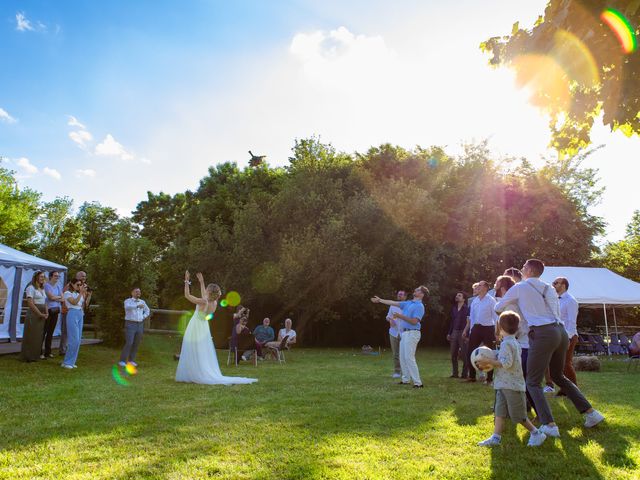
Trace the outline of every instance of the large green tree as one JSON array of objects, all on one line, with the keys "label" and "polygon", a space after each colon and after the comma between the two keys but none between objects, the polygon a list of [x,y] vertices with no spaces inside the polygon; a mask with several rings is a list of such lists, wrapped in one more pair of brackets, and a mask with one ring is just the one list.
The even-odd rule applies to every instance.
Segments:
[{"label": "large green tree", "polygon": [[[591,143],[590,132],[595,120],[602,116],[603,124],[628,136],[640,133],[640,52],[631,50],[632,40],[640,35],[640,2],[625,0],[550,0],[544,12],[530,28],[523,28],[518,21],[514,24],[510,35],[493,37],[481,43],[481,49],[491,54],[490,65],[505,66],[515,69],[519,85],[527,87],[532,93],[532,102],[550,114],[551,146],[563,153],[574,154]],[[626,21],[619,21],[613,29],[604,19],[618,16]],[[617,13],[602,16],[606,9],[615,9]],[[627,41],[626,50],[616,31]]]},{"label": "large green tree", "polygon": [[0,242],[17,249],[31,253],[36,248],[35,241],[36,233],[35,226],[40,210],[40,199],[41,195],[37,192],[28,188],[20,188],[17,182],[13,171],[0,167]]},{"label": "large green tree", "polygon": [[83,249],[82,238],[82,226],[73,213],[73,201],[66,196],[43,204],[41,213],[36,224],[36,229],[38,233],[38,245],[37,254],[44,258],[65,265],[69,265],[79,260],[79,256]]}]

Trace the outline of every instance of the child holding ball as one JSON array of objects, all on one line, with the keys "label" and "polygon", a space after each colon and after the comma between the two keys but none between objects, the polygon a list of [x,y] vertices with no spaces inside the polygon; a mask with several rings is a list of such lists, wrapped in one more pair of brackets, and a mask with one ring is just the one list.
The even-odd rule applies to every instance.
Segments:
[{"label": "child holding ball", "polygon": [[529,420],[526,413],[526,400],[525,393],[526,389],[521,362],[521,348],[515,336],[518,331],[520,320],[519,315],[512,311],[505,311],[500,316],[498,321],[499,333],[502,339],[496,360],[490,359],[477,360],[478,367],[484,369],[490,366],[495,367],[494,386],[496,393],[494,410],[495,418],[494,434],[477,445],[491,447],[501,443],[501,437],[506,417],[510,417],[513,422],[522,424],[530,433],[528,445],[532,447],[539,446],[545,441],[546,435],[537,429]]}]

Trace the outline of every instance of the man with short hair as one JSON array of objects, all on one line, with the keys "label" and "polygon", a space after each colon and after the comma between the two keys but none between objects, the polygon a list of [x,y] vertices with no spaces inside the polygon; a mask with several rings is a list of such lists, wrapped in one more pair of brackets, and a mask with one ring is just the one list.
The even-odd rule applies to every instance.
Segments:
[{"label": "man with short hair", "polygon": [[285,318],[285,327],[280,329],[279,332],[277,341],[273,341],[267,342],[264,346],[268,348],[272,348],[279,347],[283,339],[287,337],[286,345],[287,347],[296,343],[297,341],[297,336],[296,332],[292,327],[292,322],[291,318]]},{"label": "man with short hair", "polygon": [[[270,341],[274,340],[275,336],[274,330],[270,325],[270,318],[266,317],[268,318],[264,318],[262,324],[255,327],[254,332],[253,332],[256,350],[259,359],[264,359],[262,349],[265,344]],[[251,357],[247,354],[247,358]],[[243,357],[245,356],[243,353]]]},{"label": "man with short hair", "polygon": [[[576,299],[568,292],[569,286],[569,281],[564,277],[559,277],[554,280],[552,284],[558,295],[560,314],[560,318],[564,325],[569,341],[565,359],[564,374],[570,381],[577,385],[577,380],[576,373],[573,367],[573,359],[574,351],[579,339],[577,331],[577,321],[579,305]],[[566,396],[561,388],[557,396]]]},{"label": "man with short hair", "polygon": [[[470,333],[465,329],[464,335],[469,334],[469,342],[468,349],[469,361],[471,365],[470,357],[474,350],[482,344],[493,350],[495,347],[495,328],[497,316],[494,310],[496,302],[494,298],[488,294],[490,288],[489,283],[483,280],[474,285],[474,292],[478,294],[472,305],[470,312]],[[476,382],[476,369],[472,366],[469,370],[469,378],[465,381],[470,382]],[[493,371],[490,371],[487,376],[486,384],[490,384],[493,379]]]},{"label": "man with short hair", "polygon": [[523,281],[510,288],[494,308],[498,313],[507,310],[513,305],[517,305],[526,319],[529,326],[529,352],[526,383],[542,425],[540,430],[548,436],[559,437],[560,433],[543,392],[541,385],[545,370],[549,365],[552,379],[563,390],[579,412],[585,414],[585,427],[591,428],[603,421],[605,417],[594,409],[577,387],[564,376],[564,365],[568,343],[567,333],[561,323],[557,294],[552,287],[539,279],[544,270],[544,263],[537,259],[529,259],[522,268]]},{"label": "man with short hair", "polygon": [[423,384],[420,378],[418,367],[415,358],[415,354],[418,343],[421,337],[421,321],[425,312],[425,308],[423,302],[425,296],[429,294],[428,288],[422,285],[413,290],[413,300],[400,302],[391,300],[385,300],[375,296],[370,300],[374,303],[381,303],[390,306],[396,306],[401,308],[402,312],[394,312],[393,317],[396,321],[401,320],[400,327],[402,329],[400,345],[400,359],[402,375],[400,384],[409,384],[410,378],[413,382],[413,388],[423,388]]},{"label": "man with short hair", "polygon": [[123,367],[130,364],[136,367],[138,366],[135,361],[138,348],[143,336],[144,328],[144,322],[150,315],[150,310],[145,301],[141,299],[141,289],[136,287],[132,291],[132,297],[124,301],[125,317],[125,344],[120,357],[119,365]]},{"label": "man with short hair", "polygon": [[[389,335],[394,367],[394,371],[391,378],[401,378],[401,369],[399,352],[400,350],[400,336],[401,332],[400,321],[396,321],[393,316],[394,313],[403,313],[399,306],[390,306],[386,318],[389,323]],[[406,300],[407,296],[406,292],[400,289],[397,293],[397,301],[402,302]]]}]

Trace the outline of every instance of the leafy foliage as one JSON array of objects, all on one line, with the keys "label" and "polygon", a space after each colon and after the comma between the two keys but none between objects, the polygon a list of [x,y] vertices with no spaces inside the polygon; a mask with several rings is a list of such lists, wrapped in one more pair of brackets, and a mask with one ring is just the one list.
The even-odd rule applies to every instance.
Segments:
[{"label": "leafy foliage", "polygon": [[0,167],[0,242],[27,252],[32,252],[35,246],[33,241],[36,231],[34,227],[39,213],[40,194],[28,188],[19,187],[12,171]]},{"label": "leafy foliage", "polygon": [[594,0],[550,0],[544,12],[530,29],[521,28],[518,22],[514,24],[510,35],[490,38],[479,47],[492,55],[489,63],[493,66],[507,66],[515,70],[519,84],[533,90],[532,102],[550,113],[551,146],[562,153],[574,154],[591,143],[590,132],[596,118],[602,115],[603,124],[628,136],[640,133],[640,52],[625,54],[614,32],[600,17],[605,8],[618,9],[629,21],[636,36],[640,35],[640,2],[621,0],[612,1]]}]

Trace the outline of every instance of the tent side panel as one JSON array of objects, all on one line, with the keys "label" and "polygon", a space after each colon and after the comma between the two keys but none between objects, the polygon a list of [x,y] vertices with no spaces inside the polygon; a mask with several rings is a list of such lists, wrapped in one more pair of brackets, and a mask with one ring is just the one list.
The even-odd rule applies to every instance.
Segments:
[{"label": "tent side panel", "polygon": [[11,302],[11,309],[9,325],[9,332],[10,342],[16,342],[16,330],[17,320],[19,316],[21,307],[21,295],[22,291],[20,287],[22,278],[22,268],[16,267],[12,293],[11,294],[12,301]]}]

